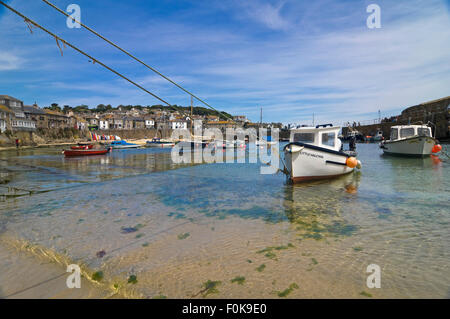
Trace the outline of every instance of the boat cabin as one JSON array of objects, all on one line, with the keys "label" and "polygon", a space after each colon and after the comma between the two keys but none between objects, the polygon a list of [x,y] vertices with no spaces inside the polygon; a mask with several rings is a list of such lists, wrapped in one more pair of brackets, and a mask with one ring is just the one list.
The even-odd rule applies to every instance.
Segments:
[{"label": "boat cabin", "polygon": [[404,139],[407,138],[417,136],[425,136],[432,137],[431,127],[424,125],[400,125],[398,126],[393,126],[391,127],[390,138],[391,141]]},{"label": "boat cabin", "polygon": [[316,146],[338,151],[341,149],[342,143],[338,137],[340,127],[334,127],[330,124],[325,125],[319,125],[315,127],[300,127],[295,129],[291,129],[290,134],[290,142],[297,142]]}]

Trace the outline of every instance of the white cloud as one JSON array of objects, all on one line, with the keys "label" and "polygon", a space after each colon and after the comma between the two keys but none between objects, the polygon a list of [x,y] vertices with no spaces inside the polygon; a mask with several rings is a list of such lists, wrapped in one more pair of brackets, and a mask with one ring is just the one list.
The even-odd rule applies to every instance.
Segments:
[{"label": "white cloud", "polygon": [[280,2],[274,5],[269,3],[258,1],[242,1],[240,2],[245,9],[249,17],[271,29],[276,30],[285,30],[289,28],[290,24],[288,20],[282,16],[281,12],[285,4],[284,2]]},{"label": "white cloud", "polygon": [[0,71],[7,71],[19,69],[24,60],[22,59],[17,56],[10,53],[4,52],[0,52]]}]

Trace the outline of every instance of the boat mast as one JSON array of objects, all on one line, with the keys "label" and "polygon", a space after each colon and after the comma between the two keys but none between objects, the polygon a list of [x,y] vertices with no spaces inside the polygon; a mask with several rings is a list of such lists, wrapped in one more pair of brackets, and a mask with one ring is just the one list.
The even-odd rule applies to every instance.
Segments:
[{"label": "boat mast", "polygon": [[191,137],[193,136],[193,97],[194,96],[190,95],[190,100],[191,104],[190,111],[190,115]]}]

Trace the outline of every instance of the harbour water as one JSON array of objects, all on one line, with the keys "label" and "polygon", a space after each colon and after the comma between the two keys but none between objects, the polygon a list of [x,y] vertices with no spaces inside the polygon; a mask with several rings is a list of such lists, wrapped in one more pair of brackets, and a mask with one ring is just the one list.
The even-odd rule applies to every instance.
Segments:
[{"label": "harbour water", "polygon": [[[225,298],[450,298],[450,216],[449,212],[450,164],[446,157],[408,158],[383,156],[377,144],[358,144],[358,157],[364,165],[360,171],[333,180],[294,185],[287,183],[284,174],[260,175],[260,163],[174,164],[167,149],[143,149],[116,151],[103,157],[64,158],[56,148],[0,152],[0,195],[0,297],[48,297]],[[83,272],[82,290],[65,288],[67,264],[78,264]],[[381,288],[369,289],[366,284],[366,267],[375,263],[381,267]],[[449,152],[448,144],[443,150]]]}]

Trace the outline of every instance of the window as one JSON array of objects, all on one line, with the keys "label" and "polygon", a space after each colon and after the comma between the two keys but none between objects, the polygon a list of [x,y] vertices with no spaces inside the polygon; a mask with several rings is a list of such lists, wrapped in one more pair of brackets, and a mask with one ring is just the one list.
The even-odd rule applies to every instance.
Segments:
[{"label": "window", "polygon": [[400,136],[401,138],[405,138],[410,137],[415,135],[414,132],[414,128],[403,128],[401,129],[400,130]]},{"label": "window", "polygon": [[391,128],[391,132],[390,137],[391,140],[397,140],[398,138],[398,129],[396,128]]},{"label": "window", "polygon": [[430,129],[428,128],[418,128],[418,135],[421,136],[431,136],[430,131]]},{"label": "window", "polygon": [[325,145],[334,147],[335,145],[335,134],[334,132],[331,132],[327,133],[322,133],[322,144]]},{"label": "window", "polygon": [[309,143],[314,143],[314,133],[295,133],[294,136],[294,142]]}]

